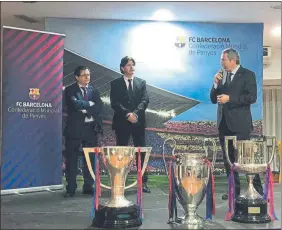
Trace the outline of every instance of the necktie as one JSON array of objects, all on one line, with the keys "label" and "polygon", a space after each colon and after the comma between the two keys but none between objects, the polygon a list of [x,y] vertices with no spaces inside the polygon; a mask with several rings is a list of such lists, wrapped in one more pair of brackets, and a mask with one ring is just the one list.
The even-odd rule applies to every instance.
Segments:
[{"label": "necktie", "polygon": [[226,78],[226,82],[228,86],[231,82],[231,79],[232,73],[230,72],[229,71]]},{"label": "necktie", "polygon": [[133,95],[132,82],[131,84],[132,80],[133,79],[128,79],[129,84],[128,88],[128,92],[130,100],[131,100]]},{"label": "necktie", "polygon": [[88,100],[88,97],[86,87],[81,87],[83,91],[84,95],[83,95],[85,100]]}]

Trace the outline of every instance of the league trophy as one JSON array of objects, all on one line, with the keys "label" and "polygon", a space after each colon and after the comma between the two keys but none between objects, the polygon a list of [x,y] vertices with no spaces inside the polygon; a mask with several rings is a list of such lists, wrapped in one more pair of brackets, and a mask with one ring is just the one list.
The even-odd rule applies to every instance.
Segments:
[{"label": "league trophy", "polygon": [[[88,168],[95,182],[96,182],[94,191],[92,215],[93,221],[92,225],[101,228],[134,228],[142,225],[142,177],[146,169],[152,148],[150,147],[138,147],[118,146],[105,146],[107,147],[93,148],[83,148]],[[136,162],[139,166],[138,171],[137,180],[129,186],[125,186],[126,179],[135,158],[138,153],[138,162]],[[109,179],[111,183],[111,186],[106,186],[100,182],[99,165],[99,160],[100,156],[104,164],[108,170]],[[138,183],[138,190],[137,205],[126,199],[124,195],[125,190],[136,186]],[[101,193],[100,186],[111,191],[111,198],[103,204],[98,204],[98,198]],[[90,153],[93,153],[94,161],[94,172],[91,165]],[[141,154],[145,153],[145,156],[143,166],[141,171]]]},{"label": "league trophy", "polygon": [[[204,147],[205,153],[174,153],[175,147],[172,152],[172,161],[169,162],[169,169],[167,169],[164,153],[163,151],[163,158],[166,171],[168,175],[169,183],[169,219],[168,223],[172,224],[174,223],[179,224],[183,227],[193,229],[204,228],[205,220],[197,214],[196,211],[198,207],[201,203],[205,195],[207,194],[206,218],[211,219],[215,212],[215,200],[214,185],[213,170],[216,159],[216,144],[214,140],[209,138],[204,138]],[[205,143],[208,141],[212,141],[213,157],[213,162],[211,163],[208,159],[208,147]],[[184,210],[184,217],[177,217],[177,211],[176,198],[179,202]],[[176,144],[175,139],[166,139],[163,145],[163,149],[165,144],[168,140],[172,140]],[[174,212],[175,214],[175,220],[173,220]]]},{"label": "league trophy", "polygon": [[[235,222],[246,223],[267,223],[276,218],[275,216],[273,203],[273,183],[272,172],[270,166],[276,151],[276,138],[271,136],[264,136],[262,140],[237,140],[236,136],[226,136],[225,141],[226,157],[228,162],[231,167],[231,170],[229,178],[229,192],[228,197],[229,203],[229,209],[225,218],[225,220],[231,220]],[[248,177],[248,189],[234,201],[235,197],[234,182],[234,172],[235,168],[238,172],[245,173]],[[264,197],[261,196],[256,190],[253,185],[253,179],[256,174],[266,172],[265,181]],[[229,146],[228,140],[232,140],[235,151],[235,160],[234,164],[229,160],[228,144]],[[270,216],[268,213],[268,201],[270,201]]]}]

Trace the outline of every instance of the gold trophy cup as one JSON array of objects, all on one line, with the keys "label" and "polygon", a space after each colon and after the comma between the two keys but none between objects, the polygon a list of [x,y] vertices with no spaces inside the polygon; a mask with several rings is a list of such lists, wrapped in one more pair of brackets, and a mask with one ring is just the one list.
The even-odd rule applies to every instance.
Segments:
[{"label": "gold trophy cup", "polygon": [[95,210],[95,216],[93,220],[93,225],[98,227],[107,228],[133,228],[143,225],[140,216],[140,207],[125,198],[124,194],[125,190],[133,187],[137,185],[137,180],[129,186],[125,186],[126,179],[137,153],[145,154],[142,170],[142,177],[147,166],[152,148],[150,147],[139,147],[141,148],[125,146],[106,146],[104,147],[96,148],[96,153],[95,152],[95,148],[83,148],[84,153],[87,165],[91,175],[95,182],[96,178],[91,163],[90,157],[91,155],[99,153],[108,171],[109,179],[111,183],[111,186],[107,186],[101,183],[100,184],[101,187],[106,189],[111,190],[111,198],[107,201],[99,205],[97,210]]},{"label": "gold trophy cup", "polygon": [[[268,136],[264,136],[263,140],[237,140],[237,136],[225,136],[225,143],[226,155],[227,161],[231,167],[233,166],[239,172],[244,173],[248,176],[249,180],[248,189],[241,195],[236,198],[235,203],[235,208],[234,213],[231,217],[231,220],[235,222],[246,223],[267,223],[271,221],[271,219],[267,211],[267,202],[263,198],[256,190],[253,185],[253,179],[255,174],[262,173],[266,171],[267,167],[272,161],[274,154],[276,150],[276,137]],[[234,149],[237,151],[237,160],[236,158],[234,164],[229,160],[228,144],[229,146],[228,140],[232,140]]]}]

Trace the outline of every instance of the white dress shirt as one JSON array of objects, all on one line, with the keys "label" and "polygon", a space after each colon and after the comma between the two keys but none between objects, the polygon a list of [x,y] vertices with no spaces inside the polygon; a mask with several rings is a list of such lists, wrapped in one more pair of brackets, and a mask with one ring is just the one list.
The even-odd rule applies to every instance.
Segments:
[{"label": "white dress shirt", "polygon": [[[130,79],[125,76],[123,76],[124,80],[126,84],[128,90],[129,85],[129,81],[128,80]],[[133,78],[132,76],[131,80],[132,90],[133,88]]]}]

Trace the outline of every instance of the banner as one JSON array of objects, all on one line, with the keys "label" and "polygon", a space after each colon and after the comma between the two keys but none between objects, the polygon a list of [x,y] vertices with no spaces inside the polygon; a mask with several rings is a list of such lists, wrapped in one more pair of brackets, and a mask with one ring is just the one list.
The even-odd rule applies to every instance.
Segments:
[{"label": "banner", "polygon": [[[67,51],[65,60],[66,64],[64,82],[66,86],[74,81],[70,67],[68,71],[68,62],[87,65],[91,70],[91,84],[99,89],[104,103],[105,134],[102,141],[106,145],[115,145],[115,135],[110,126],[113,111],[109,104],[110,81],[121,76],[119,67],[121,58],[128,55],[136,60],[135,75],[146,80],[150,101],[146,114],[146,118],[148,122],[146,136],[146,144],[153,147],[148,169],[155,171],[165,171],[160,157],[162,153],[164,140],[171,137],[177,141],[176,152],[203,152],[202,143],[204,137],[212,137],[217,143],[218,154],[217,152],[218,168],[223,168],[222,153],[218,138],[218,131],[216,123],[217,115],[217,105],[210,103],[210,90],[213,84],[215,74],[219,71],[222,51],[227,48],[233,48],[239,52],[241,65],[255,73],[258,92],[256,104],[251,105],[254,130],[251,136],[255,138],[262,134],[262,122],[263,44],[263,23],[210,23],[176,22],[134,21],[69,19],[47,18],[46,23],[46,29],[67,35],[65,43]],[[171,154],[172,148],[172,142],[168,142],[165,154]],[[77,43],[77,31],[86,36],[81,36]]]},{"label": "banner", "polygon": [[61,185],[62,181],[61,165],[62,153],[62,91],[64,40],[64,35],[22,29],[10,27],[3,27],[3,71],[2,94],[2,130],[3,138],[2,153],[1,176],[1,190],[17,189],[46,186]]}]

